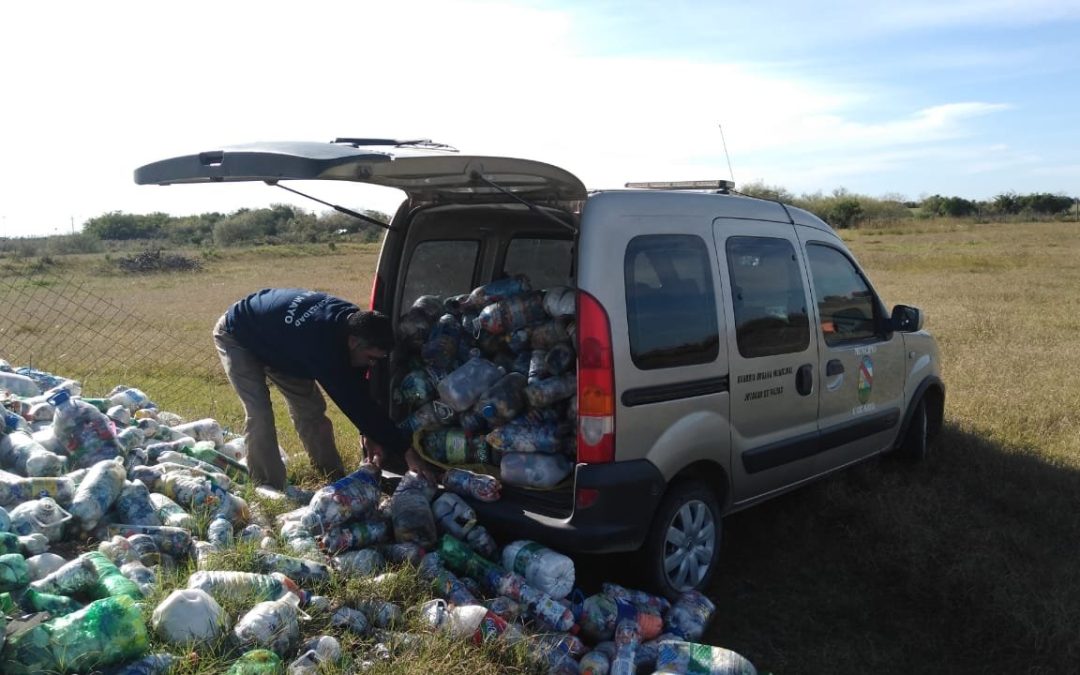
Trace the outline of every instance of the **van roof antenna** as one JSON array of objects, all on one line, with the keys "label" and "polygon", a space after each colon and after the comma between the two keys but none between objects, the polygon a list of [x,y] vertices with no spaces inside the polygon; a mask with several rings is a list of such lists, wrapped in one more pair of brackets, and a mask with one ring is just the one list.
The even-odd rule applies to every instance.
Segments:
[{"label": "van roof antenna", "polygon": [[722,127],[722,123],[718,123],[718,127],[720,132],[722,142],[729,170],[729,175],[733,184],[735,181],[732,166],[725,139]]}]

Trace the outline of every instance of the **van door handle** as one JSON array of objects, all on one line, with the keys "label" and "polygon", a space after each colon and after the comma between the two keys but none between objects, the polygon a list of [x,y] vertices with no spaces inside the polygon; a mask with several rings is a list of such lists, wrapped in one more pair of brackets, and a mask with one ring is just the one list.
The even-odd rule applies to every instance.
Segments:
[{"label": "van door handle", "polygon": [[798,368],[796,375],[796,389],[799,394],[803,396],[809,395],[813,390],[813,385],[812,364],[806,364]]},{"label": "van door handle", "polygon": [[826,375],[829,376],[839,375],[845,372],[843,364],[839,359],[832,359],[826,363]]}]

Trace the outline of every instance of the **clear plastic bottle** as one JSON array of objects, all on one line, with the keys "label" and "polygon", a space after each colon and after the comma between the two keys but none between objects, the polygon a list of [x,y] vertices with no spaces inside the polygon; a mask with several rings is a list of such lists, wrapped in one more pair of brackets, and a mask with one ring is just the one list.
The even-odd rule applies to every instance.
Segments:
[{"label": "clear plastic bottle", "polygon": [[[118,535],[129,539],[133,547],[137,547],[135,535],[141,535],[140,540],[149,540],[162,553],[178,557],[183,557],[189,554],[192,543],[192,536],[190,531],[181,528],[162,526],[158,527],[152,526],[117,524],[109,524],[104,528],[108,536]],[[145,556],[139,551],[140,559]],[[148,564],[146,560],[143,560],[144,564]]]},{"label": "clear plastic bottle", "polygon": [[15,396],[26,397],[32,397],[40,395],[42,392],[38,384],[31,378],[25,375],[12,372],[0,372],[0,389],[6,390]]},{"label": "clear plastic bottle", "polygon": [[444,314],[433,327],[427,339],[421,349],[421,356],[425,362],[438,369],[451,369],[457,364],[459,356],[458,352],[462,329],[457,318],[450,314]]},{"label": "clear plastic bottle", "polygon": [[331,624],[338,627],[344,628],[359,635],[365,635],[370,632],[371,626],[369,619],[362,611],[347,607],[341,607],[331,616]]},{"label": "clear plastic bottle", "polygon": [[470,530],[476,526],[476,512],[459,496],[449,491],[436,498],[432,504],[432,511],[439,529],[463,540]]},{"label": "clear plastic bottle", "polygon": [[558,320],[551,320],[536,326],[532,328],[530,336],[530,345],[532,349],[549,350],[557,344],[564,343],[569,340],[569,334],[567,330],[565,322]]},{"label": "clear plastic bottle", "polygon": [[193,438],[197,441],[209,441],[214,443],[214,447],[220,447],[224,442],[224,435],[223,430],[220,424],[217,420],[210,418],[205,418],[173,426],[173,431],[184,434]]},{"label": "clear plastic bottle", "polygon": [[0,554],[0,592],[12,591],[23,587],[30,583],[29,568],[26,559],[18,553]]},{"label": "clear plastic bottle", "polygon": [[528,384],[528,377],[516,372],[509,372],[497,381],[479,397],[474,408],[481,413],[491,426],[498,426],[504,424],[515,418],[525,407],[524,392]]},{"label": "clear plastic bottle", "polygon": [[149,494],[150,501],[162,525],[194,530],[196,525],[195,518],[179,505],[164,494],[154,492]]},{"label": "clear plastic bottle", "polygon": [[473,289],[462,303],[464,308],[481,308],[493,303],[531,290],[531,285],[526,275],[518,274],[493,281]]},{"label": "clear plastic bottle", "polygon": [[397,329],[397,335],[400,342],[408,347],[419,349],[424,343],[434,323],[435,319],[422,309],[413,307],[399,318]]},{"label": "clear plastic bottle", "polygon": [[572,370],[576,363],[576,355],[572,346],[568,343],[560,343],[551,347],[548,351],[545,357],[545,369],[549,374],[557,376],[562,375]]},{"label": "clear plastic bottle", "polygon": [[561,428],[557,423],[546,422],[541,424],[515,423],[496,428],[485,437],[488,443],[493,447],[504,452],[521,453],[556,453],[560,450]]},{"label": "clear plastic bottle", "polygon": [[610,660],[602,651],[594,650],[585,654],[579,662],[579,667],[581,675],[608,675],[610,668]]},{"label": "clear plastic bottle", "polygon": [[533,385],[548,376],[546,361],[546,350],[537,349],[530,352],[530,358],[527,379],[529,385]]},{"label": "clear plastic bottle", "polygon": [[344,551],[334,556],[333,561],[335,568],[344,574],[363,576],[371,576],[381,571],[386,565],[385,557],[378,551],[371,548]]},{"label": "clear plastic bottle", "polygon": [[365,463],[356,471],[317,491],[312,498],[302,523],[314,532],[322,532],[353,519],[362,519],[372,514],[378,506],[380,496],[381,470],[372,464]]},{"label": "clear plastic bottle", "polygon": [[140,525],[159,526],[163,524],[151,499],[149,491],[143,483],[127,481],[113,506],[122,523]]},{"label": "clear plastic bottle", "polygon": [[72,466],[79,468],[87,468],[102,460],[109,459],[122,455],[123,449],[117,440],[115,427],[105,414],[81,400],[73,399],[67,391],[61,390],[50,396],[48,401],[55,409],[53,425],[55,435],[68,452]]},{"label": "clear plastic bottle", "polygon": [[93,568],[88,561],[82,558],[76,558],[42,578],[31,583],[30,587],[37,591],[51,594],[71,596],[83,593],[90,593],[97,583],[97,576]]},{"label": "clear plastic bottle", "polygon": [[0,438],[0,465],[20,475],[31,477],[58,476],[63,472],[64,458],[47,450],[32,437],[30,433],[22,430],[15,430]]},{"label": "clear plastic bottle", "polygon": [[500,466],[500,473],[505,483],[527,487],[543,489],[554,487],[565,479],[573,469],[573,463],[566,457],[560,454],[507,452],[502,455]]},{"label": "clear plastic bottle", "polygon": [[533,541],[525,540],[516,540],[506,545],[503,549],[501,559],[504,567],[524,576],[529,583],[557,600],[567,597],[573,589],[575,581],[575,569],[573,561],[564,555]]},{"label": "clear plastic bottle", "polygon": [[27,559],[27,563],[30,574],[31,580],[35,581],[43,578],[68,562],[67,560],[55,553],[45,552],[31,557]]},{"label": "clear plastic bottle", "polygon": [[494,335],[500,335],[541,322],[548,318],[543,305],[542,294],[534,292],[529,292],[505,299],[485,306],[474,322],[473,335],[479,335],[481,330]]},{"label": "clear plastic bottle", "polygon": [[699,591],[691,590],[681,595],[664,616],[666,630],[671,633],[689,642],[696,642],[702,637],[716,609],[715,604]]},{"label": "clear plastic bottle", "polygon": [[438,429],[425,433],[420,440],[425,453],[428,457],[437,462],[454,465],[465,464],[492,464],[491,450],[484,435],[473,435],[463,429],[452,428],[448,429]]},{"label": "clear plastic bottle", "polygon": [[79,610],[84,606],[74,599],[67,596],[41,592],[37,591],[32,588],[27,588],[21,599],[21,603],[28,611],[43,612],[49,612],[53,617],[63,616]]},{"label": "clear plastic bottle", "polygon": [[302,600],[306,599],[305,592],[292,580],[281,573],[261,574],[233,571],[196,571],[188,577],[187,587],[204,590],[220,602],[225,601],[245,602],[253,599],[264,600],[276,599],[287,593],[292,594]]},{"label": "clear plastic bottle", "polygon": [[311,581],[316,582],[326,581],[330,579],[330,570],[328,566],[318,561],[265,551],[261,551],[257,553],[260,562],[265,572],[279,572],[299,582]]},{"label": "clear plastic bottle", "polygon": [[632,609],[620,605],[619,612],[619,617],[616,623],[613,640],[616,646],[615,658],[611,661],[610,675],[635,675],[637,671],[635,653],[640,643],[640,637],[638,631],[638,625]]},{"label": "clear plastic bottle", "polygon": [[415,409],[435,398],[436,393],[435,388],[425,370],[415,369],[406,374],[395,390],[395,403],[406,405],[410,410]]},{"label": "clear plastic bottle", "polygon": [[441,401],[435,400],[423,404],[399,424],[399,428],[410,433],[433,430],[452,422],[455,414],[453,409]]},{"label": "clear plastic bottle", "polygon": [[134,661],[109,671],[109,675],[168,675],[180,662],[180,657],[169,653],[160,652],[146,655]]},{"label": "clear plastic bottle", "polygon": [[441,401],[448,405],[456,412],[463,412],[473,405],[479,396],[498,380],[503,374],[502,370],[490,361],[481,357],[474,352],[470,359],[439,382],[437,387]]},{"label": "clear plastic bottle", "polygon": [[555,318],[573,317],[576,313],[576,290],[565,286],[556,286],[545,290],[543,302],[545,310],[549,315]]},{"label": "clear plastic bottle", "polygon": [[420,475],[411,471],[404,475],[391,497],[390,509],[395,539],[399,542],[412,542],[428,549],[436,543],[437,535],[435,523],[431,508],[431,501],[435,489]]},{"label": "clear plastic bottle", "polygon": [[134,561],[123,564],[119,569],[122,575],[127,578],[138,586],[144,597],[150,597],[156,589],[157,579],[156,573],[151,569],[143,564],[139,561]]},{"label": "clear plastic bottle", "polygon": [[376,628],[383,629],[391,629],[404,623],[404,615],[401,608],[396,604],[377,598],[360,601],[356,607],[364,612]]},{"label": "clear plastic bottle", "polygon": [[576,374],[568,373],[563,375],[540,380],[530,384],[524,389],[524,394],[530,406],[534,408],[548,407],[559,401],[567,399],[577,393],[577,385]]},{"label": "clear plastic bottle", "polygon": [[387,541],[390,534],[390,529],[387,523],[381,520],[364,521],[348,523],[328,530],[320,538],[319,543],[322,550],[330,554],[335,554],[343,551],[357,549],[377,543]]},{"label": "clear plastic bottle", "polygon": [[229,520],[219,517],[214,517],[207,526],[206,535],[206,540],[214,546],[218,551],[225,551],[231,549],[234,543],[234,530],[233,525]]},{"label": "clear plastic bottle", "polygon": [[497,501],[500,497],[501,485],[498,480],[492,476],[477,473],[459,468],[451,468],[443,475],[443,484],[446,489],[456,494],[473,498],[481,501],[490,502]]},{"label": "clear plastic bottle", "polygon": [[245,648],[254,646],[269,649],[280,656],[290,652],[296,645],[300,638],[298,597],[288,594],[283,597],[258,603],[239,620],[233,630],[237,644]]},{"label": "clear plastic bottle", "polygon": [[281,657],[269,649],[253,649],[241,655],[230,667],[225,675],[280,675],[282,668]]},{"label": "clear plastic bottle", "polygon": [[111,391],[107,397],[112,405],[122,405],[132,413],[145,408],[155,408],[154,404],[144,392],[136,388],[119,385]]},{"label": "clear plastic bottle", "polygon": [[10,522],[8,530],[19,535],[26,535],[34,533],[43,533],[52,544],[62,540],[64,525],[73,517],[64,510],[50,497],[44,497],[37,500],[29,500],[15,507],[10,514]]},{"label": "clear plastic bottle", "polygon": [[496,559],[498,554],[498,546],[493,537],[483,525],[476,525],[468,531],[465,537],[465,543],[471,548],[485,558],[492,560]]},{"label": "clear plastic bottle", "polygon": [[311,530],[304,526],[303,522],[299,521],[291,521],[283,524],[280,530],[280,534],[286,545],[290,550],[298,554],[303,555],[309,554],[318,555],[319,551],[319,546],[317,541]]},{"label": "clear plastic bottle", "polygon": [[121,462],[110,460],[102,460],[92,466],[76,491],[70,507],[70,513],[78,520],[83,531],[90,532],[98,523],[119,497],[126,481],[126,473]]}]

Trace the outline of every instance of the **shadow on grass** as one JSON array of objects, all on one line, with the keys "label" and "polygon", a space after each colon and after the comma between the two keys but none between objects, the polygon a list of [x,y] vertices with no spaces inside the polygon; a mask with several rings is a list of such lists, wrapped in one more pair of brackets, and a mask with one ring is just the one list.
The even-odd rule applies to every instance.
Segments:
[{"label": "shadow on grass", "polygon": [[[926,462],[913,466],[890,456],[870,461],[726,519],[721,565],[708,593],[719,608],[704,641],[745,655],[761,670],[778,674],[953,673],[1077,673],[1080,663],[1080,471],[1053,465],[1031,450],[1003,447],[947,423]],[[603,580],[634,584],[631,556],[586,557],[578,561],[579,577],[586,592],[594,592]]]}]

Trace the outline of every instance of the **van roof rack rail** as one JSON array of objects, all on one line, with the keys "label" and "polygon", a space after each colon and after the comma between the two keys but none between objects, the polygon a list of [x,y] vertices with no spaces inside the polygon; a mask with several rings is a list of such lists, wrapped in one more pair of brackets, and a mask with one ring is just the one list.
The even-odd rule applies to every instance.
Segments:
[{"label": "van roof rack rail", "polygon": [[625,184],[625,188],[634,189],[659,190],[713,190],[726,194],[735,187],[735,181],[720,179],[717,180],[660,181],[630,182]]}]

